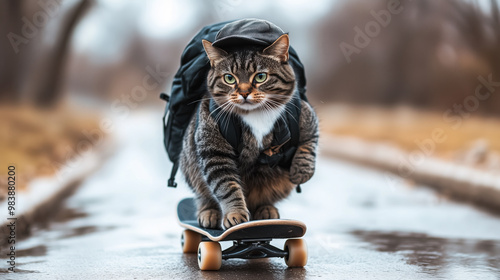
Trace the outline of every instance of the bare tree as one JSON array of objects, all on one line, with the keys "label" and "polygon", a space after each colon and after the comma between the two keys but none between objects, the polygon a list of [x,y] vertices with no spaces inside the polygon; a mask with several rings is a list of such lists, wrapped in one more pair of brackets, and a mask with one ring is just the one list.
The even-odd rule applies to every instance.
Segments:
[{"label": "bare tree", "polygon": [[41,69],[37,76],[39,83],[35,89],[36,90],[33,94],[35,103],[42,106],[51,106],[57,102],[61,95],[61,86],[64,75],[63,73],[65,63],[67,59],[70,42],[74,30],[84,13],[91,5],[94,2],[90,0],[84,0],[79,2],[64,16],[63,25],[57,38],[55,46],[48,55],[49,59],[46,63],[46,69]]},{"label": "bare tree", "polygon": [[[37,105],[42,106],[49,106],[55,104],[61,96],[60,86],[64,76],[63,72],[66,59],[69,49],[70,41],[75,28],[87,9],[93,4],[93,0],[86,0],[78,1],[71,7],[59,15],[61,24],[54,30],[56,38],[52,48],[47,50],[40,46],[41,39],[45,26],[36,26],[32,37],[25,36],[27,24],[33,25],[27,22],[35,12],[43,12],[37,1],[19,0],[5,0],[0,2],[0,33],[1,37],[0,44],[0,58],[2,62],[0,66],[0,100],[7,102],[18,102],[27,99]],[[46,21],[55,19],[46,15]],[[23,92],[27,87],[29,92]]]},{"label": "bare tree", "polygon": [[11,0],[0,1],[0,62],[1,60],[0,69],[0,101],[15,101],[19,96],[15,94],[19,89],[19,85],[20,81],[17,77],[20,70],[19,68],[20,64],[19,61],[23,57],[18,56],[12,46],[7,36],[9,32],[21,30],[22,22],[21,23],[22,13],[22,5],[21,1]]}]

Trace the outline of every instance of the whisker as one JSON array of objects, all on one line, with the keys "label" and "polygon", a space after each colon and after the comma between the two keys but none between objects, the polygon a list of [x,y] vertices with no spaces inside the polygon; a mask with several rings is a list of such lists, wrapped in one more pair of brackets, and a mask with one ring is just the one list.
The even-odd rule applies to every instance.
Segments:
[{"label": "whisker", "polygon": [[208,98],[203,98],[196,100],[193,101],[187,104],[188,105],[190,105],[197,102],[207,100],[213,99],[210,97],[206,97]]},{"label": "whisker", "polygon": [[230,101],[226,101],[228,102],[223,103],[223,105],[222,105],[215,110],[214,111],[214,112],[218,110],[219,109],[221,109],[214,118],[217,124],[220,119],[220,118],[224,116],[225,111],[223,109],[231,105]]},{"label": "whisker", "polygon": [[[280,113],[279,116],[279,118],[283,120],[285,123],[286,121],[286,120],[283,115],[283,114]],[[270,109],[271,104],[270,102],[265,102],[265,103]],[[281,108],[277,107],[281,110],[287,109],[285,108],[287,107]],[[281,129],[279,122],[278,124],[278,128]],[[271,101],[270,99],[269,101]]]},{"label": "whisker", "polygon": [[[273,110],[273,108],[272,108],[270,103],[266,102],[268,101],[266,99],[263,103],[266,114],[270,119],[271,110]],[[280,118],[284,119],[283,118],[282,114],[279,114],[279,118]],[[278,123],[278,129],[281,129],[279,122]]]},{"label": "whisker", "polygon": [[[223,120],[224,129],[226,132],[229,126],[229,122],[231,117],[230,115],[230,112],[228,112],[225,116],[225,118]],[[230,106],[230,110],[232,110],[236,105],[233,103],[231,103]]]},{"label": "whisker", "polygon": [[[273,94],[267,94],[269,95],[278,98],[276,99],[281,99],[281,101],[284,101],[288,98],[285,96]],[[299,97],[294,94],[292,97],[293,98],[290,98],[288,102],[290,102],[294,99],[299,99]],[[298,109],[299,109],[298,106],[292,103],[292,105],[296,107]]]},{"label": "whisker", "polygon": [[[217,115],[217,117],[215,119],[217,123],[218,123],[221,118],[226,116],[229,113],[224,111],[225,110],[221,110]],[[226,104],[225,107],[229,107],[232,105],[230,104]]]},{"label": "whisker", "polygon": [[[298,121],[293,115],[288,108],[284,107],[285,112],[288,114],[298,123]],[[273,103],[281,105],[283,105],[277,102],[272,100],[267,100],[271,103],[275,102]],[[297,105],[296,107],[298,108]]]},{"label": "whisker", "polygon": [[212,112],[211,111],[210,115],[216,112],[217,111],[222,109],[227,106],[230,102],[230,100],[229,100],[225,102],[217,108]]}]

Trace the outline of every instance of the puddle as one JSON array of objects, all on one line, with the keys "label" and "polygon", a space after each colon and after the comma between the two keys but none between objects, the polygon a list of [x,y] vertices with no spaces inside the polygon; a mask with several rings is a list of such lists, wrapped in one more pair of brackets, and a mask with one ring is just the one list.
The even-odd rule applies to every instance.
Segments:
[{"label": "puddle", "polygon": [[47,251],[47,247],[44,245],[41,245],[37,246],[25,249],[17,250],[16,253],[17,257],[36,256],[42,256],[46,255]]},{"label": "puddle", "polygon": [[86,226],[80,226],[82,227],[70,228],[67,230],[70,232],[66,232],[58,239],[63,239],[81,236],[94,233],[100,231],[98,232],[105,231],[114,229],[117,227],[110,226],[106,227]]},{"label": "puddle", "polygon": [[95,226],[81,226],[83,227],[71,228],[67,230],[70,231],[65,233],[59,238],[62,239],[74,237],[80,236],[93,233],[97,231],[99,229]]},{"label": "puddle", "polygon": [[353,231],[352,234],[363,241],[369,243],[371,248],[381,252],[399,253],[403,256],[408,264],[419,266],[424,272],[434,275],[438,275],[447,274],[451,271],[463,271],[500,276],[500,240],[494,240],[452,239],[433,237],[425,234],[400,232],[360,231]]},{"label": "puddle", "polygon": [[17,273],[24,274],[41,273],[39,271],[29,270],[18,269],[16,266],[14,274],[13,272],[9,272],[8,269],[4,268],[0,269],[0,274],[8,274],[13,276]]},{"label": "puddle", "polygon": [[[28,257],[45,256],[47,252],[47,247],[43,245],[38,245],[40,246],[37,246],[25,249],[16,249],[15,254],[16,252],[16,258],[23,257]],[[4,256],[4,254],[0,254],[0,259],[8,259],[8,256]]]},{"label": "puddle", "polygon": [[78,209],[70,208],[63,208],[62,210],[58,212],[56,216],[54,218],[54,222],[56,222],[63,223],[74,219],[83,218],[88,216],[88,214]]}]

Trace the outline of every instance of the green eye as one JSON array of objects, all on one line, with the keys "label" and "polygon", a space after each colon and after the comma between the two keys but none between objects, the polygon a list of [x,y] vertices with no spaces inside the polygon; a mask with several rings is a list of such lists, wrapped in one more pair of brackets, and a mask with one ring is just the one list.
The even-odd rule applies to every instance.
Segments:
[{"label": "green eye", "polygon": [[225,82],[229,84],[234,84],[236,81],[235,77],[233,75],[229,74],[225,74],[224,77]]},{"label": "green eye", "polygon": [[267,74],[265,73],[258,73],[257,75],[256,73],[255,79],[254,77],[255,82],[260,83],[264,82],[267,78]]}]

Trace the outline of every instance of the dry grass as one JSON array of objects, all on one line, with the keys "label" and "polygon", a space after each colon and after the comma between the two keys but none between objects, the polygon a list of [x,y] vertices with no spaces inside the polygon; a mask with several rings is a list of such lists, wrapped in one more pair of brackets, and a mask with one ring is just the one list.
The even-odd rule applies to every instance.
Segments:
[{"label": "dry grass", "polygon": [[[16,187],[22,190],[34,177],[48,176],[57,172],[58,168],[77,153],[77,144],[86,139],[83,130],[90,131],[98,126],[97,116],[93,116],[65,106],[60,106],[56,109],[48,110],[37,109],[29,106],[0,106],[0,155],[0,167],[0,180],[4,186],[8,165],[14,165],[16,169]],[[5,195],[2,190],[0,198]]]},{"label": "dry grass", "polygon": [[[446,138],[442,143],[435,143],[435,152],[431,155],[455,161],[469,161],[472,153],[485,153],[494,157],[493,161],[497,161],[500,154],[500,119],[482,117],[471,114],[470,118],[464,118],[460,126],[455,122],[446,122],[442,113],[421,111],[404,107],[389,109],[384,109],[377,107],[371,107],[340,105],[324,105],[317,108],[321,121],[322,133],[346,136],[354,136],[370,141],[385,142],[396,145],[408,151],[419,150],[417,142],[431,138],[436,129],[443,131]],[[477,161],[485,159],[473,159]]]}]

